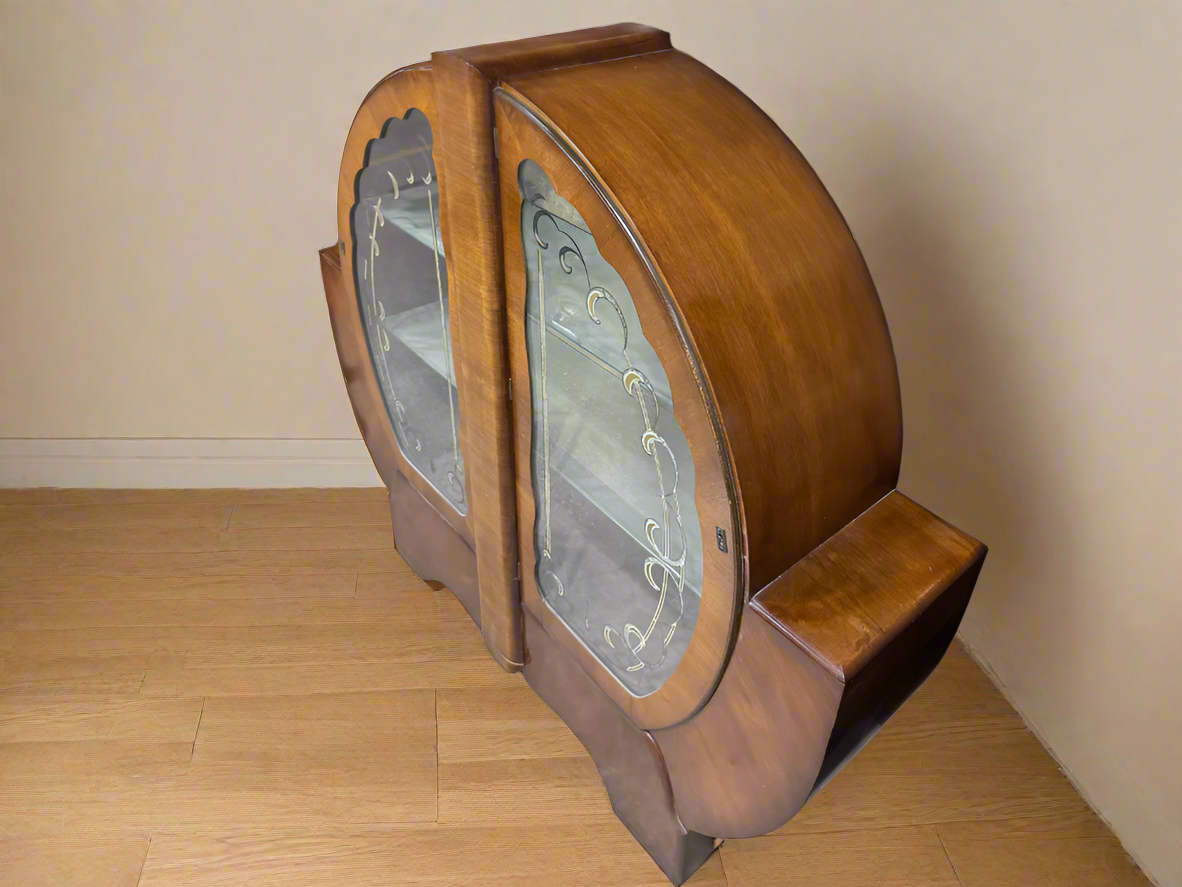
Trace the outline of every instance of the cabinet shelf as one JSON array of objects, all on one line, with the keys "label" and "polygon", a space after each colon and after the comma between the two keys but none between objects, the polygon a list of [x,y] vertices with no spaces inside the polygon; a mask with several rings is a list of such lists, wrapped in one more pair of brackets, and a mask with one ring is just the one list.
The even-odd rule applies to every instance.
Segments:
[{"label": "cabinet shelf", "polygon": [[454,356],[448,344],[450,337],[450,326],[447,313],[448,306],[445,298],[441,311],[439,303],[428,303],[394,314],[389,314],[378,322],[391,338],[399,341],[444,380],[451,379],[450,385],[455,388],[455,373]]},{"label": "cabinet shelf", "polygon": [[[550,466],[552,480],[561,479],[571,492],[587,502],[586,507],[571,506],[569,518],[582,526],[590,508],[598,511],[630,539],[635,548],[634,552],[616,551],[621,562],[642,563],[645,556],[652,553],[644,534],[645,523],[661,496],[650,457],[641,444],[645,427],[638,410],[621,411],[621,402],[627,403],[619,373],[586,349],[571,341],[566,334],[548,326],[550,379],[574,382],[570,385],[553,385],[549,400]],[[701,597],[700,560],[686,574],[685,592]],[[611,380],[609,384],[592,384],[583,380],[588,365]],[[637,570],[627,585],[646,585]],[[672,403],[665,397],[661,408],[672,412]],[[538,324],[536,316],[530,318],[535,331]],[[556,525],[563,521],[555,515]]]}]

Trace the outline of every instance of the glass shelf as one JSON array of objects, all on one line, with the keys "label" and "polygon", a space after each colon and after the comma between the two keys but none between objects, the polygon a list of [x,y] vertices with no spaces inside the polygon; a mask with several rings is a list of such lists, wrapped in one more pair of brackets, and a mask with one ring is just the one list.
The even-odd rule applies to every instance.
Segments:
[{"label": "glass shelf", "polygon": [[425,304],[396,314],[388,315],[378,323],[390,336],[398,340],[443,379],[450,379],[453,387],[455,378],[454,357],[450,349],[444,346],[444,338],[450,339],[450,324],[447,318],[447,301],[445,298],[442,311],[444,317],[441,336],[440,308],[434,304]]}]

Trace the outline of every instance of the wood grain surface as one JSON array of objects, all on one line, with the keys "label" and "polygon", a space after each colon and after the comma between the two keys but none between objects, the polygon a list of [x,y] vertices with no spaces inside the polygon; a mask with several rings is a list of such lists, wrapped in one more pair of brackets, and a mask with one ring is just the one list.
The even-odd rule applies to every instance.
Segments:
[{"label": "wood grain surface", "polygon": [[512,75],[638,55],[670,48],[669,34],[658,29],[634,23],[618,24],[490,44],[473,46],[451,51],[451,55],[463,60],[491,82]]},{"label": "wood grain surface", "polygon": [[491,654],[505,670],[519,671],[524,661],[516,551],[517,547],[516,505],[513,490],[513,444],[510,415],[500,223],[489,84],[477,70],[455,55],[434,53],[431,61],[438,106],[447,110],[437,121],[437,155],[442,164],[440,184],[443,235],[448,259],[449,305],[462,418],[460,431],[470,503],[469,520],[474,532],[482,633]]},{"label": "wood grain surface", "polygon": [[474,536],[480,601],[478,621],[491,655],[508,671],[520,670],[525,660],[517,558],[518,532],[514,477],[514,437],[511,414],[506,305],[492,92],[498,78],[510,73],[577,64],[668,47],[668,34],[639,25],[615,25],[601,28],[433,53],[431,67],[437,107],[446,110],[436,119],[437,159],[441,171],[442,229],[448,258],[449,310],[454,341],[462,421],[461,434],[471,506],[469,520]]},{"label": "wood grain surface", "polygon": [[752,605],[843,682],[848,683],[969,567],[977,563],[984,554],[984,546],[931,514],[898,491],[894,491],[755,595]]},{"label": "wood grain surface", "polygon": [[[297,887],[447,884],[665,887],[665,877],[613,814],[594,765],[569,730],[521,680],[492,664],[464,608],[446,591],[434,591],[411,574],[392,549],[343,551],[326,573],[313,560],[297,566],[283,550],[256,550],[249,561],[212,543],[201,561],[192,575],[149,552],[109,552],[90,570],[63,551],[31,575],[21,553],[30,529],[49,534],[84,517],[89,528],[127,526],[152,505],[161,528],[210,530],[212,505],[229,535],[240,511],[246,527],[316,526],[365,528],[381,518],[385,490],[340,491],[0,491],[6,522],[0,533],[0,880],[15,887]],[[859,756],[782,829],[766,837],[725,842],[688,883],[695,885],[899,885],[1145,887],[1147,882],[975,664],[955,646],[930,679]],[[362,558],[390,569],[360,574]]]},{"label": "wood grain surface", "polygon": [[[898,476],[901,447],[901,412],[897,374],[887,326],[870,274],[841,214],[813,170],[784,133],[755,104],[715,72],[682,53],[670,49],[623,59],[506,77],[506,86],[545,115],[579,152],[635,230],[684,323],[688,345],[701,369],[704,398],[719,414],[737,479],[743,514],[752,595],[893,488]],[[670,351],[657,348],[667,362]]]}]

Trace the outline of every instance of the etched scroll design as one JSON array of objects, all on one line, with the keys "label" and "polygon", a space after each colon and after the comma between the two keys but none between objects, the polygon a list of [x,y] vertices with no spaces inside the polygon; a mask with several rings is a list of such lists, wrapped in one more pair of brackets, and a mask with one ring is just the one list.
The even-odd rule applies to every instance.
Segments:
[{"label": "etched scroll design", "polygon": [[[585,317],[597,326],[604,325],[598,309],[601,303],[608,305],[621,333],[617,348],[625,369],[620,372],[600,363],[618,377],[625,393],[635,402],[644,430],[635,442],[652,461],[653,476],[660,500],[660,514],[645,517],[641,535],[647,544],[646,556],[638,565],[646,583],[658,595],[647,622],[603,623],[602,636],[610,649],[621,652],[625,659],[621,666],[630,673],[662,665],[685,612],[687,538],[679,496],[680,473],[674,451],[658,430],[662,410],[655,388],[629,352],[629,327],[617,297],[605,286],[593,284],[588,263],[576,239],[563,227],[574,223],[557,217],[535,198],[529,201],[536,209],[531,226],[537,261],[541,421],[542,515],[543,543],[538,565],[539,588],[544,596],[565,596],[567,592],[555,566],[551,510],[551,454],[547,340],[554,334],[548,321],[544,253],[549,251],[556,236],[564,239],[557,252],[558,264],[565,276],[581,270],[585,285]],[[656,631],[663,621],[668,626],[661,634]],[[542,225],[548,222],[550,228],[543,237]]]},{"label": "etched scroll design", "polygon": [[[412,441],[415,452],[422,452],[422,442],[414,432],[405,407],[398,395],[389,363],[389,354],[391,347],[389,335],[381,324],[386,318],[385,304],[376,294],[376,263],[381,251],[377,237],[378,228],[385,226],[385,219],[381,211],[382,197],[379,196],[373,208],[373,218],[369,236],[369,258],[363,262],[362,277],[368,282],[373,316],[377,318],[375,330],[381,355],[381,376],[389,389],[393,420],[396,428],[407,441]],[[390,176],[395,186],[394,199],[398,199],[397,182]]]},{"label": "etched scroll design", "polygon": [[[409,219],[422,211],[411,206],[401,211],[394,204],[405,203],[410,188],[418,201],[425,192],[427,219],[418,218],[418,238],[431,250],[434,274],[435,301],[438,307],[438,349],[442,354],[442,365],[450,425],[451,463],[443,478],[447,498],[462,508],[465,503],[464,468],[459,444],[457,407],[452,393],[454,365],[447,319],[444,260],[435,191],[439,188],[434,167],[429,125],[422,113],[413,108],[404,119],[388,120],[383,136],[371,144],[365,167],[359,172],[359,192],[366,183],[368,194],[359,193],[358,209],[363,214],[364,232],[366,254],[360,257],[358,294],[364,299],[363,312],[367,314],[366,336],[397,441],[409,460],[421,471],[431,455],[424,452],[424,441],[419,422],[412,421],[397,381],[398,369],[391,361],[392,343],[386,321],[406,294],[397,288],[378,286],[378,264],[382,255],[380,235],[391,213]],[[410,277],[406,268],[389,268],[390,274]],[[368,170],[381,170],[376,176],[365,177]],[[359,254],[362,248],[361,237],[355,236]],[[390,147],[393,142],[393,153],[374,149]],[[390,183],[376,194],[381,181]],[[425,236],[424,227],[431,229],[428,243]],[[355,230],[361,220],[355,218]]]}]

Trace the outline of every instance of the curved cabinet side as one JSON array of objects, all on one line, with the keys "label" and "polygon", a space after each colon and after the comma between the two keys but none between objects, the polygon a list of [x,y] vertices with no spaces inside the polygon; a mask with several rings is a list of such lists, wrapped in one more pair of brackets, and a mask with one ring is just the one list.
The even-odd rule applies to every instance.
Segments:
[{"label": "curved cabinet side", "polygon": [[901,448],[901,415],[897,374],[885,319],[866,265],[836,205],[800,152],[768,116],[722,77],[686,55],[673,50],[628,59],[509,77],[504,86],[538,109],[574,145],[621,207],[681,316],[717,408],[735,468],[745,534],[750,591],[758,591],[893,488],[897,480]]},{"label": "curved cabinet side", "polygon": [[591,756],[599,772],[615,813],[676,886],[689,878],[716,847],[713,838],[687,829],[679,818],[665,762],[651,735],[637,727],[582,669],[574,667],[562,647],[528,612],[524,618],[531,656],[523,671],[527,682],[570,728]]},{"label": "curved cabinet side", "polygon": [[415,573],[425,580],[440,583],[448,588],[461,603],[479,628],[481,624],[481,611],[475,553],[402,475],[396,475],[389,491],[392,526],[398,552]]},{"label": "curved cabinet side", "polygon": [[668,766],[679,813],[687,828],[724,838],[765,835],[784,824],[808,799],[821,768],[842,695],[843,684],[747,605],[744,609],[739,639],[718,688],[705,707],[687,722],[653,733]]},{"label": "curved cabinet side", "polygon": [[334,340],[350,403],[363,438],[380,476],[388,490],[399,473],[397,467],[397,447],[392,431],[388,431],[388,421],[364,342],[358,341],[361,331],[354,299],[345,282],[342,261],[343,244],[319,250],[322,278]]},{"label": "curved cabinet side", "polygon": [[653,734],[664,753],[680,815],[687,828],[723,837],[752,837],[778,829],[876,733],[928,676],[945,653],[963,615],[985,555],[985,547],[895,491],[880,501],[804,558],[746,605],[737,647],[715,695],[692,720]]}]

